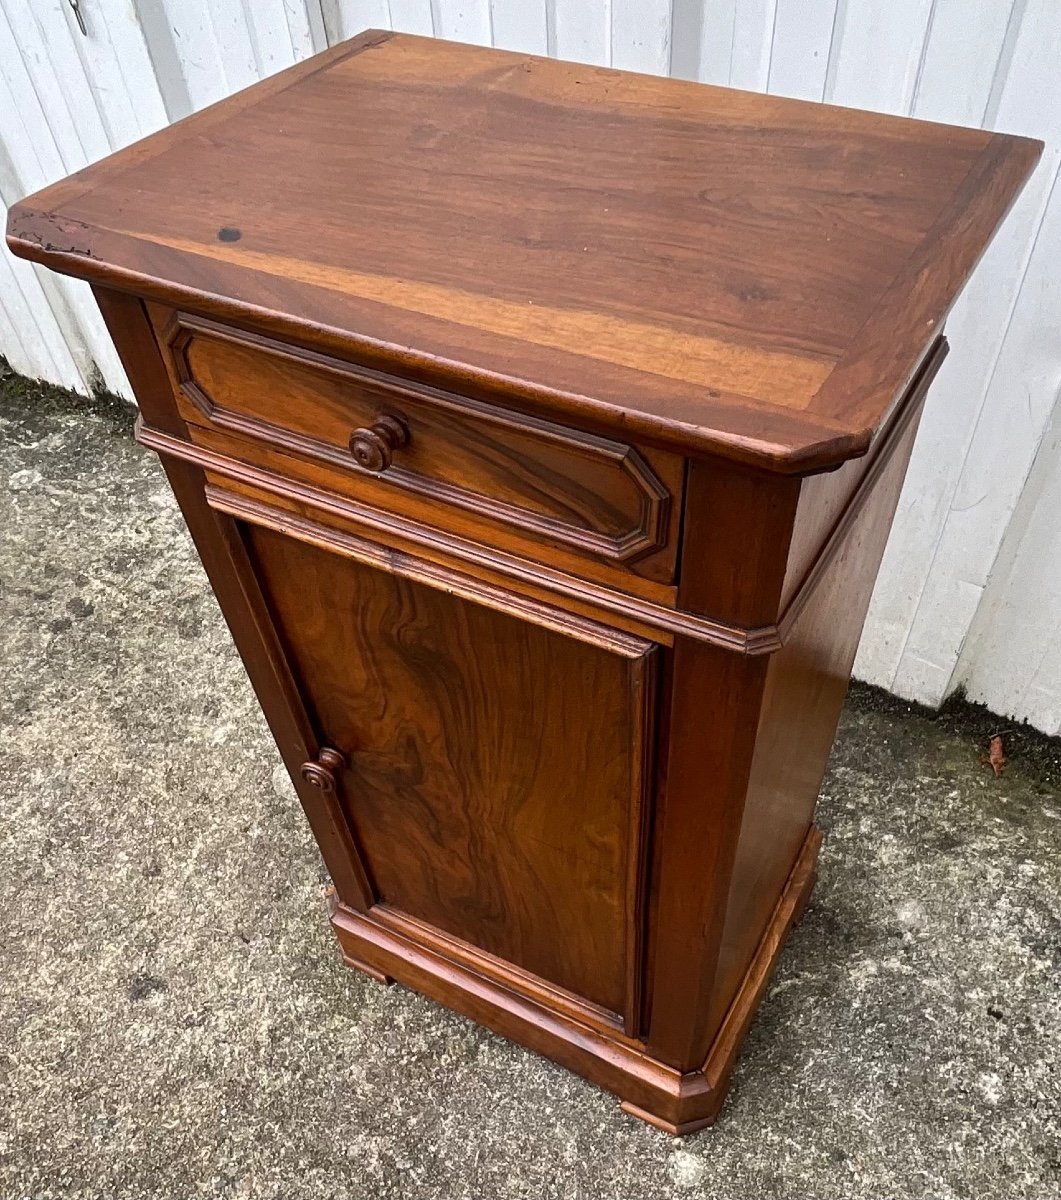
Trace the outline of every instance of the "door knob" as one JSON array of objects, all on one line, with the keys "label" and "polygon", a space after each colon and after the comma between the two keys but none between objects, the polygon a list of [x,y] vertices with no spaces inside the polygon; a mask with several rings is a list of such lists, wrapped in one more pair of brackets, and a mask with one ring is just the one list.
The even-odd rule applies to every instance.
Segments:
[{"label": "door knob", "polygon": [[336,791],[336,782],[335,773],[346,767],[346,759],[342,753],[332,748],[326,746],[321,748],[316,760],[308,760],[301,765],[300,774],[306,782],[322,791],[332,793]]},{"label": "door knob", "polygon": [[398,418],[388,415],[382,415],[369,427],[356,429],[350,436],[349,447],[355,461],[363,469],[376,473],[382,472],[390,467],[394,451],[407,444],[409,437],[408,429]]}]

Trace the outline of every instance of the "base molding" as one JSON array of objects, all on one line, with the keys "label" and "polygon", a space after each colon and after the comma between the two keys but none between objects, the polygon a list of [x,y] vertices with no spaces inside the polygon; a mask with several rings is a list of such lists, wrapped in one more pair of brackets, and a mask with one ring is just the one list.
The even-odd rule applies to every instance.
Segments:
[{"label": "base molding", "polygon": [[551,1059],[619,1097],[622,1109],[673,1136],[686,1135],[713,1123],[723,1104],[739,1049],[773,973],[789,930],[802,916],[814,885],[821,835],[816,826],[811,826],[756,952],[735,995],[701,1070],[684,1074],[648,1055],[640,1043],[613,1028],[595,1027],[572,1005],[551,1003],[546,989],[526,989],[485,975],[445,952],[447,939],[428,945],[414,931],[344,906],[332,893],[328,898],[331,920],[346,963],[384,984],[397,981]]},{"label": "base molding", "polygon": [[620,1110],[636,1118],[673,1137],[682,1137],[696,1132],[713,1124],[725,1098],[724,1092],[709,1111],[696,1118],[677,1123],[668,1121],[653,1113],[634,1104],[627,1100],[620,1100]]},{"label": "base molding", "polygon": [[393,977],[377,970],[365,962],[348,953],[343,952],[342,957],[345,965],[366,975],[375,981],[385,986],[392,986],[396,981]]}]

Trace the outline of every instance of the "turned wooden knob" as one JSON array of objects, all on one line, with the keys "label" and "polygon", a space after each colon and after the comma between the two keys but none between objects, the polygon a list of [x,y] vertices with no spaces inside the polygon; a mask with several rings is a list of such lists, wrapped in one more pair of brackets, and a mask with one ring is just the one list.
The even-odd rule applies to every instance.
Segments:
[{"label": "turned wooden knob", "polygon": [[406,426],[396,417],[384,415],[378,418],[371,427],[355,429],[350,438],[349,447],[356,463],[365,470],[378,473],[387,469],[391,466],[393,452],[406,444],[410,438]]},{"label": "turned wooden knob", "polygon": [[316,760],[309,760],[301,765],[300,772],[303,779],[311,785],[325,792],[334,792],[336,788],[335,773],[346,766],[345,757],[338,751],[329,747],[322,747]]}]

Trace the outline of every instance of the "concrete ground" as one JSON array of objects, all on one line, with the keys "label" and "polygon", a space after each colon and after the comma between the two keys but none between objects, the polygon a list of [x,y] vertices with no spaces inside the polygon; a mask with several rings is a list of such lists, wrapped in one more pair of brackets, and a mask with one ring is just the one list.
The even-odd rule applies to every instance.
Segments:
[{"label": "concrete ground", "polygon": [[440,1197],[1002,1197],[1061,1196],[1061,805],[1057,746],[1017,729],[1009,737],[1010,765],[999,780],[978,761],[994,721],[960,704],[934,720],[861,688],[850,699],[820,804],[825,840],[819,889],[791,942],[743,1053],[732,1094],[718,1126],[679,1143],[620,1113],[613,1099],[555,1066],[402,989],[385,989],[343,968],[325,920],[318,856],[155,459],[132,444],[130,411],[115,403],[82,401],[8,377],[0,382],[0,795],[0,1197]]}]

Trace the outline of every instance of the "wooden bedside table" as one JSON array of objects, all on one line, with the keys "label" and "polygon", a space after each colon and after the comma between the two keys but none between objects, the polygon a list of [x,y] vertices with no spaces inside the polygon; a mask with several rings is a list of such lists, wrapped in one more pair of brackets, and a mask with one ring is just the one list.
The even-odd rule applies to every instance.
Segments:
[{"label": "wooden bedside table", "polygon": [[1042,149],[1031,141],[373,31],[200,113],[24,201],[10,212],[12,251],[91,282],[141,405],[140,440],[159,452],[334,882],[333,922],[346,961],[382,981],[399,980],[613,1090],[630,1111],[675,1134],[715,1119],[736,1053],[790,927],[808,900],[820,838],[811,817],[927,388],[946,354],[941,322]]}]

